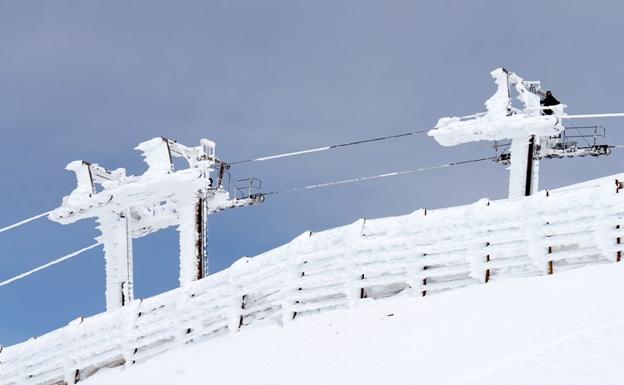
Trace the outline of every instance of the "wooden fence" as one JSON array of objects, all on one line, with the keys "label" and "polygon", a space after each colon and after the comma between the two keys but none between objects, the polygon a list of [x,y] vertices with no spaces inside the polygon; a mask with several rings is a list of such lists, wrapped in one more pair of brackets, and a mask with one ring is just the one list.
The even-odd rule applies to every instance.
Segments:
[{"label": "wooden fence", "polygon": [[287,244],[253,258],[243,258],[228,269],[186,286],[143,300],[137,300],[118,310],[72,321],[65,327],[0,351],[0,384],[72,384],[88,377],[101,368],[135,364],[175,347],[209,339],[268,323],[286,325],[302,317],[336,309],[345,309],[365,298],[378,299],[394,295],[404,290],[416,296],[427,296],[473,284],[492,282],[502,278],[551,274],[590,264],[616,262],[621,259],[624,215],[624,193],[620,193],[623,174],[557,190],[540,192],[533,196],[517,200],[481,201],[469,205],[437,210],[419,210],[409,215],[371,220],[361,220],[349,225],[317,233],[306,232]]}]

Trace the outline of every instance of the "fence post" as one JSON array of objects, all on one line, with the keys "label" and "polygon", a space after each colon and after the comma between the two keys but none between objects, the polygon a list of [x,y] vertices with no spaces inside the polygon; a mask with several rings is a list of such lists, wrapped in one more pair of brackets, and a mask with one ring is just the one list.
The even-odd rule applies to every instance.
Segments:
[{"label": "fence post", "polygon": [[[422,286],[426,286],[427,284],[427,278],[425,274],[423,274],[422,282]],[[426,296],[427,292],[423,287],[422,293],[421,291],[422,297]],[[425,273],[428,268],[428,266],[427,265],[423,265],[422,270]],[[427,257],[427,253],[423,253],[423,257]]]},{"label": "fence post", "polygon": [[546,204],[547,198],[551,195],[549,191],[545,191],[544,198],[537,195],[523,198],[524,204],[519,207],[522,211],[518,215],[525,213],[522,217],[525,235],[528,248],[528,256],[540,274],[552,274],[553,269],[553,265],[550,255],[552,252],[552,246],[547,246],[549,237],[547,228],[550,222],[547,218],[540,214],[540,205]]},{"label": "fence post", "polygon": [[[65,381],[68,385],[72,385],[80,380],[80,372],[78,367],[78,363],[74,356],[74,352],[69,348],[61,358],[64,373],[64,377]],[[64,336],[68,337],[74,334],[74,330],[80,326],[83,321],[83,317],[79,317],[79,318],[72,321],[67,324],[61,333],[61,338],[64,340],[69,339]]]},{"label": "fence post", "polygon": [[246,294],[241,297],[241,316],[240,314],[238,329],[242,328],[244,321],[244,315],[246,307],[246,301],[248,297],[248,295]]},{"label": "fence post", "polygon": [[[486,267],[484,281],[486,283],[488,283],[490,279],[490,271],[489,267],[487,269]],[[489,266],[490,258],[490,254],[487,254],[486,257],[486,264]],[[486,248],[490,246],[490,242],[486,242]]]},{"label": "fence post", "polygon": [[[422,269],[423,275],[422,282],[422,286],[426,286],[427,284],[427,278],[425,273],[428,268],[429,267],[425,264],[423,264]],[[423,288],[422,292],[421,290],[422,297],[425,297],[427,293],[427,291]],[[423,217],[426,217],[427,215],[427,209],[425,208],[423,208]],[[428,255],[426,252],[422,254],[423,258],[427,256]]]},{"label": "fence post", "polygon": [[[360,299],[362,299],[366,298],[365,288],[363,287],[361,287],[360,290]],[[365,274],[361,274],[360,279],[363,280],[365,279]]]},{"label": "fence post", "polygon": [[[484,283],[488,283],[490,279],[491,274],[489,266],[490,258],[491,260],[489,249],[491,243],[488,241],[485,242],[486,253],[485,260],[486,266],[484,279]],[[489,208],[491,206],[491,202],[489,200],[485,206]],[[490,231],[490,227],[489,225],[485,233],[489,235]]]},{"label": "fence post", "polygon": [[[548,256],[548,274],[550,275],[554,274],[554,264],[552,258],[552,256]],[[553,250],[552,245],[548,245],[548,255],[552,254]],[[550,193],[547,189],[545,195],[546,198],[550,197]],[[546,221],[544,227],[546,230],[550,222],[550,221]],[[548,235],[545,236],[548,237]],[[548,233],[547,231],[546,234]]]},{"label": "fence post", "polygon": [[284,268],[281,274],[284,274],[284,280],[280,290],[280,313],[281,325],[284,326],[295,319],[297,315],[297,311],[292,309],[294,304],[298,303],[295,294],[302,290],[297,280],[306,275],[306,266],[308,263],[306,259],[300,260],[303,247],[303,243],[308,241],[314,234],[312,231],[307,231],[307,237],[303,235],[290,242],[288,248],[285,252],[287,255],[283,264]]},{"label": "fence post", "polygon": [[[621,260],[621,250],[618,250],[616,256],[616,262],[620,262]],[[621,244],[621,238],[619,235],[616,239],[616,244],[619,245]],[[617,225],[616,226],[616,230],[619,230],[621,226],[619,224]]]},{"label": "fence post", "polygon": [[120,340],[122,345],[122,354],[126,365],[131,365],[135,363],[134,356],[139,348],[135,345],[137,341],[137,327],[136,329],[137,320],[143,315],[141,307],[143,300],[142,298],[134,301],[130,304],[131,305],[123,309],[127,312],[126,317],[120,317],[125,320],[124,324],[125,324],[121,331],[121,336]]},{"label": "fence post", "polygon": [[[482,234],[483,228],[478,226],[475,230],[468,231],[464,233],[464,237],[466,244],[466,258],[470,268],[469,276],[474,279],[482,283],[487,283],[489,279],[490,275],[487,262],[489,262],[490,257],[487,251],[487,247],[489,247],[488,235],[487,226]],[[490,202],[486,201],[484,206],[484,200],[481,200],[469,206],[471,216],[475,214],[478,218],[479,213],[483,212],[483,207],[490,207]]]},{"label": "fence post", "polygon": [[192,341],[192,337],[187,336],[196,331],[196,325],[193,321],[195,317],[194,307],[192,302],[196,296],[196,280],[176,290],[180,291],[174,302],[175,309],[174,313],[176,329],[174,333],[175,337],[175,344],[179,346],[184,345]]},{"label": "fence post", "polygon": [[[366,278],[365,274],[361,272],[359,263],[357,256],[360,255],[362,250],[366,250],[367,234],[365,233],[366,219],[363,218],[352,224],[353,230],[349,229],[347,235],[342,238],[341,252],[342,256],[338,263],[339,267],[343,269],[343,273],[339,276],[343,285],[349,308],[353,307],[361,299],[366,298],[366,291],[363,282]],[[361,220],[361,230],[358,231],[358,224]]]},{"label": "fence post", "polygon": [[[623,182],[617,179],[615,180],[616,188],[616,195],[623,187]],[[621,252],[622,251],[618,250],[616,256],[616,262],[620,262],[621,260]],[[618,236],[616,239],[616,244],[621,244],[621,238]],[[616,230],[620,229],[620,224],[616,225]]]},{"label": "fence post", "polygon": [[247,289],[243,286],[243,277],[242,277],[247,269],[249,259],[247,259],[244,264],[240,262],[234,266],[230,267],[230,269],[227,273],[227,290],[226,292],[228,307],[227,323],[228,333],[236,333],[240,328],[242,322],[243,298]]}]

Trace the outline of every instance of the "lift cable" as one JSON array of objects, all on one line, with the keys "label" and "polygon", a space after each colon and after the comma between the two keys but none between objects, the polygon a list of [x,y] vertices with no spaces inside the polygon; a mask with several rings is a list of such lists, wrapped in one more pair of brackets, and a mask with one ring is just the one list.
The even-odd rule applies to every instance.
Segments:
[{"label": "lift cable", "polygon": [[[297,191],[317,188],[322,187],[326,187],[326,185],[336,185],[377,178],[438,169],[465,163],[470,163],[483,160],[491,159],[493,158],[485,158],[475,160],[460,162],[456,162],[444,165],[428,167],[422,169],[399,171],[400,172],[351,179],[342,181],[327,183],[319,185],[303,186],[292,190],[276,191],[261,194],[264,195],[273,195],[293,191]],[[341,144],[296,152],[277,155],[235,162],[229,164],[236,164],[253,162],[274,159],[303,154],[352,145],[371,142],[417,134],[426,132],[426,130],[421,131],[416,131],[390,136],[365,140]],[[7,226],[0,228],[0,233],[10,230],[47,216],[53,210],[50,210],[36,215]],[[624,148],[624,145],[609,145],[608,148]]]},{"label": "lift cable", "polygon": [[[231,162],[228,164],[233,165],[264,161],[284,158],[303,155],[318,152],[330,150],[343,147],[386,140],[399,138],[414,135],[423,134],[429,131],[430,129],[412,131],[399,134],[380,137],[362,140],[315,148],[266,156],[250,159],[248,159]],[[560,118],[569,120],[572,119],[600,118],[617,117],[624,117],[624,113],[604,113],[602,114],[589,114],[567,115],[561,115]]]},{"label": "lift cable", "polygon": [[241,164],[245,163],[258,162],[289,157],[302,155],[310,153],[319,152],[338,148],[361,144],[386,140],[421,134],[425,133],[430,130],[419,130],[417,131],[412,131],[399,134],[380,137],[344,143],[327,146],[304,150],[267,156],[251,159],[242,160],[228,163],[231,165]]},{"label": "lift cable", "polygon": [[[281,190],[260,194],[263,195],[276,195],[284,193],[315,189],[332,186],[382,178],[391,176],[395,176],[415,173],[440,169],[460,165],[479,162],[496,159],[496,157],[487,157],[483,158],[453,162],[445,164],[415,169],[399,171],[371,176],[367,176],[331,182],[319,184],[298,187],[291,189]],[[29,276],[37,272],[63,262],[101,245],[100,241],[73,252],[33,269],[8,279],[0,282],[0,287],[7,285],[11,283]],[[41,213],[38,217],[44,216]]]},{"label": "lift cable", "polygon": [[[351,142],[329,146],[306,150],[269,156],[258,158],[234,162],[230,163],[231,165],[269,160],[305,154],[354,145],[390,139],[425,133],[428,130],[420,130],[394,135]],[[400,172],[351,179],[347,180],[328,183],[318,185],[304,186],[291,190],[269,192],[262,195],[272,195],[292,191],[297,191],[323,187],[327,185],[336,185],[377,178],[438,169],[460,164],[484,160],[492,158],[485,158],[462,162],[457,162],[439,166],[434,166],[421,169],[400,171]],[[7,226],[0,228],[0,233],[10,230],[47,216],[52,211],[47,211]],[[624,148],[624,145],[609,145],[608,148]],[[614,114],[603,114],[606,115],[616,115]]]},{"label": "lift cable", "polygon": [[48,215],[52,211],[48,211],[43,213],[42,213],[13,224],[2,228],[0,228],[0,233],[4,232],[28,223],[41,218]]},{"label": "lift cable", "polygon": [[[360,177],[330,182],[297,187],[289,189],[279,190],[258,194],[264,196],[281,194],[321,188],[364,181],[383,178],[392,176],[396,176],[436,170],[461,165],[481,162],[489,160],[495,160],[498,158],[494,156],[454,162],[445,164],[414,169],[397,171],[393,172],[369,176]],[[40,271],[65,261],[97,247],[101,245],[100,241],[90,245],[28,271],[8,279],[0,282],[0,287],[4,286]],[[18,226],[44,216],[50,212],[46,212],[30,218],[10,226],[0,229],[1,231]],[[609,148],[624,148],[624,145],[613,145]]]},{"label": "lift cable", "polygon": [[599,114],[587,114],[565,115],[560,115],[559,117],[563,119],[577,119],[598,118],[620,117],[624,117],[624,113],[601,113]]},{"label": "lift cable", "polygon": [[72,258],[82,253],[92,249],[102,244],[98,242],[91,245],[78,250],[59,258],[45,264],[23,273],[16,276],[0,282],[0,287],[4,286],[21,279],[52,266]]},{"label": "lift cable", "polygon": [[[251,159],[237,161],[229,163],[231,165],[265,161],[301,155],[355,145],[380,141],[427,133],[428,129],[407,132],[399,134],[380,137],[344,143],[310,149],[267,156]],[[49,214],[52,211],[48,211],[7,226],[0,229],[0,233],[7,231],[41,218]],[[607,114],[594,114],[561,116],[565,119],[592,118],[599,117],[615,117],[624,116],[624,113],[609,113]],[[624,148],[624,146],[609,146],[609,148]],[[365,178],[372,179],[370,176]],[[274,194],[275,192],[266,194]]]},{"label": "lift cable", "polygon": [[332,186],[345,184],[388,177],[422,172],[435,170],[460,165],[480,162],[488,160],[494,160],[498,157],[487,157],[483,158],[453,162],[445,164],[415,169],[398,171],[370,176],[359,177],[355,178],[317,184],[297,187],[296,188],[280,190],[259,194],[264,196],[281,194],[321,188]]}]

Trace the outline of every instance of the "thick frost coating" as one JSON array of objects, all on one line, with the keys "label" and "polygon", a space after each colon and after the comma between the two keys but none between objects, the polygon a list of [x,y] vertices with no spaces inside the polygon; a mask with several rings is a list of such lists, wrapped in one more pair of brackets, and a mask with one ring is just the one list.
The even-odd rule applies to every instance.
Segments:
[{"label": "thick frost coating", "polygon": [[437,142],[443,146],[453,146],[470,142],[479,141],[491,141],[517,138],[521,137],[524,138],[532,135],[543,136],[554,136],[561,132],[562,129],[558,124],[557,118],[553,116],[541,116],[537,117],[521,114],[499,117],[501,116],[491,116],[486,114],[478,117],[464,120],[458,117],[451,117],[441,118],[438,122],[435,129],[429,130],[428,135],[434,137]]},{"label": "thick frost coating", "polygon": [[158,385],[252,384],[257,385],[519,385],[593,385],[622,384],[624,368],[620,361],[624,355],[624,313],[620,295],[624,290],[624,265],[586,268],[554,276],[500,282],[493,286],[479,286],[425,299],[399,296],[383,301],[359,301],[365,305],[348,311],[327,313],[296,322],[285,328],[258,328],[240,335],[225,336],[219,340],[202,342],[166,352],[143,364],[103,371],[86,380],[83,385],[141,384]]},{"label": "thick frost coating", "polygon": [[[603,264],[618,261],[624,248],[617,240],[623,236],[624,194],[615,192],[614,180],[624,180],[624,173],[515,200],[481,201],[468,205],[436,210],[419,210],[404,216],[357,221],[352,224],[316,233],[306,232],[284,245],[253,258],[243,258],[230,268],[172,291],[79,321],[33,340],[4,349],[0,354],[0,383],[36,384],[72,382],[76,378],[83,380],[101,368],[143,362],[171,349],[262,325],[295,325],[306,317],[339,309],[351,309],[365,303],[366,298],[378,299],[399,294],[420,298],[466,286],[499,281],[512,277],[525,277],[560,272],[592,264]],[[462,317],[451,320],[455,327],[464,327],[467,320]],[[463,306],[469,319],[476,314],[474,308]],[[534,284],[533,280],[522,285],[524,290]],[[499,289],[498,285],[490,288],[491,293]],[[506,297],[504,303],[515,303]]]},{"label": "thick frost coating", "polygon": [[181,287],[197,279],[200,268],[198,264],[199,258],[197,245],[200,240],[197,230],[197,226],[198,194],[191,192],[180,192],[175,195],[178,203],[179,226],[178,224],[180,256],[180,265],[179,281]]},{"label": "thick frost coating", "polygon": [[106,309],[115,309],[131,301],[133,296],[133,264],[132,243],[130,222],[127,217],[129,213],[123,213],[120,215],[112,212],[107,215],[103,215],[98,218],[99,225],[98,228],[102,234],[97,240],[103,244],[105,256],[106,278]]},{"label": "thick frost coating", "polygon": [[[513,199],[518,198],[536,191],[539,177],[539,166],[537,157],[533,153],[529,154],[529,141],[533,136],[536,146],[548,138],[559,134],[564,128],[560,123],[559,115],[563,114],[563,105],[552,107],[556,114],[550,115],[541,115],[540,97],[535,93],[536,82],[526,82],[515,74],[499,68],[491,72],[497,86],[497,91],[485,103],[487,112],[465,117],[445,117],[440,119],[435,128],[426,133],[443,146],[452,146],[465,143],[484,140],[489,141],[495,141],[511,139],[511,157],[509,187],[509,198]],[[519,100],[523,103],[524,110],[517,110],[512,107],[511,93],[511,85],[517,91]],[[528,179],[532,181],[530,186],[526,186]],[[532,168],[527,162],[532,158]]]},{"label": "thick frost coating", "polygon": [[515,87],[519,93],[519,98],[525,106],[525,111],[518,112],[512,114],[511,103],[509,92],[508,75],[500,68],[490,72],[498,87],[494,95],[485,102],[488,112],[466,117],[444,117],[439,120],[434,129],[430,130],[427,134],[433,137],[440,144],[444,146],[452,146],[465,143],[484,140],[489,141],[528,137],[532,135],[541,136],[555,136],[563,130],[556,116],[541,116],[539,110],[539,97],[528,92],[522,85],[522,79],[515,74],[511,74],[515,83]]},{"label": "thick frost coating", "polygon": [[[130,302],[133,296],[132,281],[132,240],[171,226],[177,226],[180,234],[180,284],[185,285],[207,273],[201,267],[207,267],[205,251],[206,216],[210,213],[236,207],[248,206],[263,201],[261,196],[235,199],[218,184],[212,185],[210,177],[214,165],[219,161],[215,156],[215,142],[203,139],[199,147],[187,147],[159,136],[140,144],[135,148],[141,151],[149,167],[145,173],[139,176],[127,176],[124,169],[109,171],[98,165],[82,161],[71,162],[66,169],[76,172],[77,186],[68,196],[64,197],[62,206],[50,212],[49,218],[63,224],[72,223],[85,218],[96,218],[102,235],[97,240],[104,245],[106,264],[106,301],[108,311]],[[173,172],[172,155],[187,159],[190,168]]]},{"label": "thick frost coating", "polygon": [[[508,194],[509,199],[516,199],[525,196],[526,180],[529,143],[530,137],[525,137],[523,138],[517,138],[511,142],[510,152],[514,154],[512,164],[508,167],[509,173],[509,184],[508,188],[509,196]],[[537,159],[533,161],[537,164]]]},{"label": "thick frost coating", "polygon": [[511,107],[511,101],[509,97],[509,92],[508,87],[509,87],[507,74],[500,68],[493,70],[490,74],[495,80],[497,86],[497,90],[485,103],[488,115],[495,116],[505,116],[509,114]]},{"label": "thick frost coating", "polygon": [[170,151],[167,142],[160,138],[153,138],[153,139],[140,143],[135,149],[141,151],[145,161],[148,165],[148,170],[142,175],[145,177],[155,177],[168,174],[173,171]]}]

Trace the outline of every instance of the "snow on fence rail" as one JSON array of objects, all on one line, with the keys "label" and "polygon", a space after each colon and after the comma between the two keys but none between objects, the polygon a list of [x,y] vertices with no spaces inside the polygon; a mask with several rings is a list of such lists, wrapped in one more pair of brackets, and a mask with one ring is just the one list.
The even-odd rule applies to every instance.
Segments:
[{"label": "snow on fence rail", "polygon": [[301,317],[335,309],[348,308],[361,298],[383,298],[405,290],[423,296],[502,278],[550,274],[585,265],[619,261],[624,247],[620,242],[624,217],[624,191],[619,194],[624,173],[611,178],[605,178],[516,200],[479,201],[474,204],[430,211],[418,210],[409,215],[371,220],[361,220],[349,225],[317,233],[307,232],[287,244],[253,258],[243,258],[224,271],[178,289],[143,300],[136,300],[123,308],[70,322],[66,327],[0,351],[0,384],[72,384],[88,377],[101,368],[140,362],[174,347],[215,337],[267,322],[284,325]]}]

